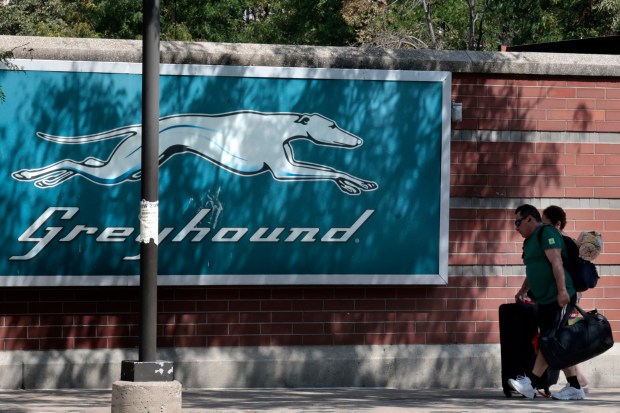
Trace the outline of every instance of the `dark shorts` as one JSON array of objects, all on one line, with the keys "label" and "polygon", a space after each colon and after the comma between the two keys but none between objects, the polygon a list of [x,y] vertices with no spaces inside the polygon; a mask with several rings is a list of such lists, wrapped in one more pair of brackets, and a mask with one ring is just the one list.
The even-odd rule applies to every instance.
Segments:
[{"label": "dark shorts", "polygon": [[[559,321],[559,315],[562,309],[556,302],[549,304],[538,304],[538,324],[541,336],[545,336],[550,330],[556,326]],[[576,294],[570,298],[571,303],[576,303],[577,296]]]}]

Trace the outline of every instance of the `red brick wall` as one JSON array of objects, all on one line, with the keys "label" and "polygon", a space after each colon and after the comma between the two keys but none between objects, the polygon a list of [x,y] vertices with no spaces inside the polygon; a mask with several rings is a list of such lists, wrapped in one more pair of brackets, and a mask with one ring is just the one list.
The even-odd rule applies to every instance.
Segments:
[{"label": "red brick wall", "polygon": [[[620,201],[620,151],[620,79],[604,79],[553,77],[544,78],[495,76],[454,75],[452,94],[453,100],[463,104],[463,121],[452,125],[457,134],[463,134],[460,140],[453,140],[451,150],[451,198],[476,199],[482,208],[450,208],[450,266],[505,266],[507,272],[521,267],[522,237],[513,229],[514,207],[494,208],[491,201],[503,200],[506,206],[513,200],[540,204],[540,208],[555,203],[565,207],[569,220],[565,231],[575,238],[583,230],[596,230],[604,234],[604,252],[596,261],[602,276],[596,289],[586,291],[581,302],[585,308],[597,308],[612,321],[616,341],[620,336],[620,276],[617,269],[620,262]],[[511,300],[522,281],[522,276],[502,275],[477,278],[483,287],[476,299],[492,310],[507,300]],[[484,139],[484,132],[468,134],[464,131],[495,131],[491,138]]]},{"label": "red brick wall", "polygon": [[[620,130],[620,79],[561,78],[453,75],[453,100],[463,103],[464,122],[454,125],[451,159],[451,196],[453,200],[475,200],[483,207],[452,206],[450,213],[450,276],[448,286],[214,287],[159,287],[158,347],[298,345],[498,343],[497,307],[512,300],[522,281],[520,254],[522,241],[514,230],[511,200],[536,199],[583,203],[577,207],[566,207],[570,222],[566,232],[574,236],[583,230],[599,230],[605,239],[604,253],[598,260],[602,277],[597,288],[585,293],[582,303],[587,309],[596,307],[612,321],[616,340],[620,340],[620,274],[613,273],[620,262],[620,210],[595,201],[620,199],[620,142],[613,141]],[[138,288],[130,287],[67,288],[0,288],[0,350],[27,350],[136,347],[138,343]],[[480,130],[507,132],[496,141],[458,139],[458,135]],[[511,131],[536,134],[537,139],[505,140]],[[546,142],[542,133],[551,133],[559,141]],[[503,207],[494,207],[492,200],[505,202]],[[591,137],[587,143],[573,137]]]},{"label": "red brick wall", "polygon": [[[451,209],[450,220],[450,265],[521,265],[522,237],[514,230],[514,209],[463,209]],[[604,252],[596,259],[595,264],[601,264],[618,265],[620,261],[620,210],[577,209],[565,208],[568,218],[565,232],[575,239],[581,231],[595,230],[603,234],[604,246]]]},{"label": "red brick wall", "polygon": [[451,197],[502,198],[620,198],[620,145],[611,143],[558,143],[536,142],[471,142],[458,141],[452,142],[451,181]]},{"label": "red brick wall", "polygon": [[561,131],[620,132],[620,77],[616,79],[608,79],[557,77],[536,78],[524,76],[520,77],[467,75],[453,74],[453,97],[458,101],[463,103],[463,121],[455,128],[471,130]]}]

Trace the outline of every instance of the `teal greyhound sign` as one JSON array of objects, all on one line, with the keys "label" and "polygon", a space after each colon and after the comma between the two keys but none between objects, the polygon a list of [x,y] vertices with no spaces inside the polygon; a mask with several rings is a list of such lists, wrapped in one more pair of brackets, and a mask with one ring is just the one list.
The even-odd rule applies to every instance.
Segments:
[{"label": "teal greyhound sign", "polygon": [[[220,284],[439,284],[447,282],[450,73],[430,72],[162,65],[159,146],[160,182],[159,230],[159,283],[171,285]],[[0,122],[3,185],[0,200],[7,218],[0,234],[3,247],[0,259],[0,285],[135,285],[138,281],[139,266],[141,147],[141,66],[123,63],[16,61],[23,71],[0,70],[0,81],[7,95]]]}]

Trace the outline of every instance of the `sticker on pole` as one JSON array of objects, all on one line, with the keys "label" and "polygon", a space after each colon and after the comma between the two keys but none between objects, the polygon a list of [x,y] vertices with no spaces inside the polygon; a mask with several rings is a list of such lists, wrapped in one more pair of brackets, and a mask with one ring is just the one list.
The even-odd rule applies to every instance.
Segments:
[{"label": "sticker on pole", "polygon": [[139,220],[140,220],[140,242],[147,244],[152,240],[158,246],[158,201],[152,202],[141,200]]}]

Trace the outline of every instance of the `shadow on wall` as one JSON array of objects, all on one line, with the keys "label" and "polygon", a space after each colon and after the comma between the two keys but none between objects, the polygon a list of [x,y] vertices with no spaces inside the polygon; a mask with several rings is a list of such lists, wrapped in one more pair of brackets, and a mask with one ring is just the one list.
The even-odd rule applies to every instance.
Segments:
[{"label": "shadow on wall", "polygon": [[[275,387],[310,386],[396,386],[394,380],[412,385],[434,382],[437,372],[448,387],[455,386],[449,374],[455,363],[450,359],[461,351],[450,346],[466,340],[467,332],[459,333],[458,324],[471,322],[470,315],[476,308],[476,301],[458,297],[453,287],[425,287],[422,294],[400,297],[398,307],[388,308],[385,299],[360,296],[360,301],[377,301],[383,306],[375,310],[348,309],[362,317],[354,327],[362,330],[361,335],[376,333],[385,349],[370,348],[375,342],[363,342],[361,348],[333,346],[246,348],[242,350],[256,352],[256,362],[248,363],[241,353],[226,377],[227,383],[273,383]],[[409,195],[415,181],[426,181],[426,175],[397,174],[402,167],[425,172],[424,157],[414,161],[407,154],[438,151],[439,142],[432,146],[394,140],[374,145],[372,132],[396,123],[404,137],[418,132],[418,126],[424,123],[423,115],[404,103],[422,97],[391,95],[386,101],[376,102],[350,84],[345,95],[335,98],[328,89],[312,83],[300,88],[294,101],[260,87],[229,84],[203,86],[188,79],[180,85],[162,80],[162,116],[180,113],[221,113],[240,109],[239,104],[252,96],[261,97],[261,105],[243,106],[244,110],[280,111],[283,105],[300,114],[326,110],[344,127],[355,132],[366,131],[364,147],[357,158],[349,153],[327,153],[327,148],[308,149],[302,145],[295,146],[296,154],[307,156],[308,162],[320,158],[356,176],[366,176],[371,159],[389,159],[372,173],[397,177],[391,182],[378,183]],[[138,308],[134,299],[118,300],[114,294],[136,290],[111,287],[104,292],[100,289],[58,287],[41,292],[37,303],[25,288],[17,298],[11,289],[3,289],[5,300],[15,306],[4,314],[39,321],[36,331],[40,338],[32,345],[60,350],[33,354],[23,365],[24,377],[21,387],[89,387],[114,374],[117,350],[106,350],[102,360],[77,361],[67,349],[75,345],[75,337],[68,337],[69,330],[78,328],[81,345],[102,348],[115,340],[106,335],[104,318],[124,318],[131,320],[110,329],[133,342],[137,335],[135,320]],[[212,195],[230,189],[223,203],[224,215],[263,222],[275,217],[294,226],[309,227],[316,226],[304,211],[317,211],[326,226],[335,226],[329,210],[336,209],[360,215],[363,207],[342,208],[349,200],[334,183],[267,186],[272,176],[240,177],[215,166],[202,175],[205,161],[197,157],[172,158],[160,170],[163,219],[179,214],[191,219],[199,209],[213,205]],[[35,133],[87,135],[140,122],[140,97],[130,75],[123,80],[128,88],[117,91],[99,74],[85,74],[80,82],[62,82],[51,76],[38,90],[25,91],[24,99],[35,103],[20,112],[20,122],[33,125],[33,132],[26,137],[20,131],[3,129],[12,137],[15,151],[8,168],[11,173],[29,165],[41,167],[65,158],[64,146],[36,138],[37,154],[19,151],[25,139],[34,139]],[[28,199],[31,205],[82,205],[76,225],[83,225],[81,233],[75,235],[76,250],[48,255],[31,268],[27,262],[15,264],[22,275],[36,271],[47,274],[60,268],[83,268],[94,275],[137,274],[137,262],[115,259],[137,254],[137,245],[119,248],[111,242],[108,249],[99,248],[94,237],[88,237],[89,226],[134,228],[139,206],[139,181],[101,188],[77,175],[57,187],[32,191],[32,183],[13,182],[7,199]],[[301,273],[329,274],[357,259],[363,260],[367,272],[378,280],[383,263],[398,262],[415,252],[422,258],[415,265],[425,268],[434,265],[430,245],[421,244],[411,247],[405,231],[393,231],[398,228],[421,234],[427,212],[437,218],[439,203],[419,195],[403,199],[383,198],[375,192],[363,193],[377,209],[386,210],[389,224],[376,228],[380,235],[367,241],[372,246],[389,237],[395,245],[408,245],[404,250],[381,255],[371,248],[356,256],[345,249],[329,256],[316,249],[298,260],[308,267],[292,267]],[[258,263],[248,275],[263,273],[262,264],[285,262],[294,251],[285,248],[267,260],[260,248],[229,255],[215,263],[208,258],[216,255],[215,247],[207,243],[200,249],[185,251],[183,260],[175,260],[180,250],[161,248],[161,260],[171,262],[170,274],[188,265],[196,274],[219,266],[233,272],[247,267],[248,262]],[[75,160],[87,160],[93,165],[106,161],[117,143],[107,142],[79,149]],[[6,221],[8,234],[21,234],[33,220],[27,208],[4,207],[11,214]],[[177,337],[187,333],[187,326],[176,322],[185,315],[205,314],[209,325],[210,312],[199,310],[195,298],[175,313],[175,323],[166,333]],[[414,375],[419,360],[411,343],[432,345],[428,374]],[[382,110],[381,103],[406,110],[407,123],[399,123],[395,113]],[[386,331],[384,316],[401,320],[401,331]],[[303,208],[293,208],[286,204],[286,195],[294,198],[305,192]],[[34,327],[18,326],[13,333],[19,338],[35,332]],[[225,363],[215,360],[204,374],[216,374]],[[240,301],[255,288],[233,288]],[[381,355],[393,347],[406,346],[391,358]],[[322,323],[320,337],[334,340]],[[196,362],[192,374],[203,374],[201,363]],[[57,217],[49,225],[70,226]],[[279,267],[282,274],[291,273],[291,267]],[[64,247],[63,240],[56,239],[53,247]],[[463,358],[458,367],[466,368],[468,358]],[[95,216],[99,216],[98,224],[87,224]],[[350,115],[365,112],[365,118]],[[333,300],[344,299],[335,293]],[[206,349],[218,353],[218,347]],[[79,318],[80,327],[72,325]],[[338,195],[328,199],[326,193]]]},{"label": "shadow on wall", "polygon": [[[352,80],[302,80],[222,77],[214,79],[162,75],[161,117],[189,114],[215,115],[240,111],[305,114],[334,120],[347,136],[365,141],[360,147],[325,141],[310,131],[296,132],[285,145],[277,144],[256,149],[264,156],[250,165],[227,146],[219,159],[211,159],[189,142],[169,147],[162,143],[160,177],[160,229],[172,228],[161,246],[161,275],[228,274],[363,274],[372,276],[385,273],[385,265],[397,266],[387,273],[433,274],[437,272],[437,242],[420,243],[414,250],[380,248],[386,239],[396,246],[409,244],[411,233],[437,233],[441,197],[422,197],[417,194],[436,192],[440,182],[435,160],[441,148],[440,133],[420,106],[436,107],[424,81],[402,96],[390,81],[381,86],[369,81],[362,88]],[[137,76],[119,74],[114,83],[102,73],[80,73],[76,80],[59,73],[39,72],[40,80],[22,79],[23,94],[15,90],[12,101],[26,109],[19,110],[7,133],[14,156],[4,167],[12,178],[3,204],[10,212],[7,242],[16,239],[48,206],[79,207],[63,216],[64,210],[55,211],[43,224],[66,229],[39,252],[31,244],[12,246],[19,259],[5,263],[5,271],[12,274],[48,275],[52,267],[58,276],[69,275],[76,268],[89,275],[134,275],[138,273],[136,227],[139,203],[139,162],[126,166],[128,158],[135,159],[139,146],[127,148],[140,122],[140,90]],[[335,243],[324,249],[320,242],[304,244],[303,255],[297,247],[306,241],[284,242],[264,260],[269,242],[248,242],[251,232],[243,240],[243,254],[229,241],[246,221],[258,226],[273,222],[288,228],[336,228],[351,224],[369,210],[380,211],[383,221],[374,218],[366,224],[373,232],[359,243]],[[202,226],[212,234],[196,231],[182,235],[181,228],[205,209],[212,210]],[[221,226],[233,227],[223,242],[207,242]],[[23,198],[39,206],[36,212],[15,205]],[[294,155],[302,176],[296,176],[287,168]],[[259,134],[256,129],[236,131],[251,138]],[[25,259],[27,246],[39,254],[35,259]],[[260,130],[276,130],[276,125],[266,121]],[[116,228],[115,232],[102,235],[103,228]],[[394,132],[404,139],[393,139]],[[45,254],[54,247],[54,254]]]},{"label": "shadow on wall", "polygon": [[[494,346],[432,345],[428,346],[315,346],[220,348],[198,349],[160,349],[158,356],[162,359],[173,360],[175,364],[175,378],[186,388],[241,388],[384,387],[408,389],[423,388],[481,388],[496,387],[499,382],[497,351],[492,351]],[[3,364],[4,371],[15,370],[12,379],[21,379],[20,384],[5,377],[0,381],[1,389],[110,388],[113,382],[120,379],[120,364],[123,359],[136,359],[135,351],[121,350],[75,350],[63,352],[10,352],[12,365]]]},{"label": "shadow on wall", "polygon": [[451,345],[445,346],[361,346],[345,347],[335,346],[313,347],[264,347],[249,349],[209,349],[202,357],[196,355],[197,360],[192,362],[178,362],[176,378],[187,388],[299,388],[322,387],[382,387],[405,388],[464,388],[470,386],[479,388],[496,386],[500,380],[496,370],[499,362],[491,353],[479,354],[480,347]]},{"label": "shadow on wall", "polygon": [[[263,347],[191,349],[159,349],[159,358],[175,361],[175,379],[181,382],[184,388],[267,388],[384,387],[405,389],[442,388],[499,388],[501,381],[500,374],[499,345],[347,346],[319,346]],[[48,389],[59,388],[110,388],[112,383],[120,378],[120,362],[124,359],[135,359],[135,352],[119,350],[97,351],[78,350],[64,353],[33,353],[25,355],[23,365],[14,363],[24,371],[21,387],[9,386],[3,379],[2,388]],[[619,355],[613,350],[583,366],[591,384],[597,387],[616,387],[617,383],[610,370]]]},{"label": "shadow on wall", "polygon": [[[571,197],[566,192],[579,189],[575,180],[579,171],[567,167],[574,164],[569,158],[580,154],[565,151],[565,142],[553,142],[560,134],[565,138],[574,129],[567,121],[568,126],[553,132],[539,131],[537,123],[538,113],[558,104],[556,99],[547,96],[547,88],[519,83],[501,85],[503,80],[511,80],[506,76],[498,78],[492,77],[488,86],[479,81],[482,76],[477,74],[459,74],[453,88],[453,99],[463,102],[465,120],[462,125],[453,125],[458,130],[454,133],[451,168],[451,193],[453,197],[491,200],[496,199],[560,198]],[[450,239],[452,253],[476,254],[485,256],[476,263],[486,265],[506,265],[506,255],[511,255],[507,263],[511,263],[520,252],[520,245],[515,249],[506,243],[505,230],[509,232],[507,243],[520,244],[521,239],[514,231],[513,218],[514,208],[507,209],[504,215],[490,215],[488,210],[471,208],[467,217],[452,215]],[[594,131],[595,115],[584,103],[574,109],[577,118],[573,121],[579,123],[578,131]],[[539,91],[537,96],[520,95],[521,89],[526,89]],[[537,133],[541,136],[541,140],[529,141],[528,135]],[[525,54],[519,57],[527,62],[529,56]],[[541,208],[545,205],[534,205]]]},{"label": "shadow on wall", "polygon": [[[173,360],[175,364],[175,379],[182,383],[184,389],[201,388],[225,389],[230,388],[308,388],[369,387],[405,389],[443,389],[496,388],[501,388],[499,352],[499,345],[431,345],[427,346],[329,346],[263,347],[192,349],[159,349],[159,359]],[[3,357],[2,368],[5,373],[13,373],[11,378],[4,374],[0,380],[0,389],[54,389],[58,388],[95,389],[111,388],[112,383],[120,379],[120,365],[122,360],[135,360],[135,351],[121,350],[76,350],[65,352],[9,352]],[[618,358],[617,348],[583,365],[592,386],[597,387],[617,387],[617,377],[611,371]]]}]

